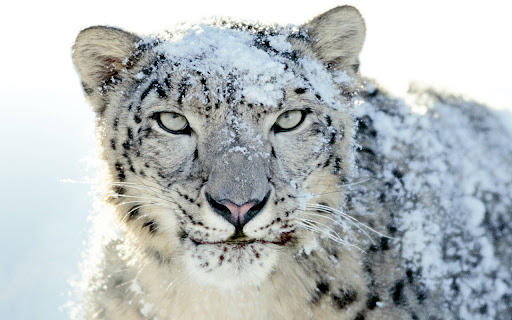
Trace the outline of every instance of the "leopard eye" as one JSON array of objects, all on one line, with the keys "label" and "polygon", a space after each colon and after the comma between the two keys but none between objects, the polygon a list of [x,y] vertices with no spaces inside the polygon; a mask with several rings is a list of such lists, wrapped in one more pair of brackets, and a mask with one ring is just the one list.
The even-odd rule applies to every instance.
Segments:
[{"label": "leopard eye", "polygon": [[306,116],[306,112],[302,110],[291,110],[287,111],[280,115],[274,125],[274,130],[277,132],[289,131],[294,129],[302,123]]},{"label": "leopard eye", "polygon": [[187,119],[183,116],[177,113],[171,112],[162,112],[156,115],[156,119],[160,127],[169,132],[175,134],[181,134],[188,133],[189,125]]}]

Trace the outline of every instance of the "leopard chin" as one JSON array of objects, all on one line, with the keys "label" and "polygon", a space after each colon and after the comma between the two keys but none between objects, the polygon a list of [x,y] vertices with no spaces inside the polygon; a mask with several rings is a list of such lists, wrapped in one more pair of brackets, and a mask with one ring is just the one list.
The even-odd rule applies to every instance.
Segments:
[{"label": "leopard chin", "polygon": [[183,245],[186,253],[183,259],[185,259],[186,268],[196,276],[199,282],[215,287],[228,288],[233,289],[250,285],[257,286],[267,279],[277,263],[279,252],[281,249],[281,245],[263,241],[254,240],[250,241],[230,242],[230,241],[214,243],[199,243],[191,239],[184,241]]}]

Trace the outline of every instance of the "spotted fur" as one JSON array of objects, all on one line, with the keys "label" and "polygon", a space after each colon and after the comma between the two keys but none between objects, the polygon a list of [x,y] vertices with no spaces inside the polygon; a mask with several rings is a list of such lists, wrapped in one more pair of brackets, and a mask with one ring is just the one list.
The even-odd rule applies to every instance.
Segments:
[{"label": "spotted fur", "polygon": [[[351,115],[357,95],[358,56],[364,40],[365,26],[360,14],[352,7],[344,6],[330,10],[298,28],[271,27],[231,21],[217,21],[207,28],[217,28],[229,36],[233,32],[249,36],[252,42],[244,45],[272,58],[301,81],[278,88],[279,98],[267,104],[244,95],[239,83],[241,75],[234,68],[224,76],[192,68],[186,62],[170,59],[161,48],[173,41],[162,38],[143,38],[112,27],[94,27],[83,30],[78,36],[73,49],[73,59],[87,98],[97,115],[97,129],[102,157],[106,165],[107,204],[117,218],[118,234],[107,241],[93,272],[87,279],[83,314],[88,319],[457,319],[459,305],[448,301],[442,292],[430,292],[422,279],[422,270],[406,264],[402,258],[400,236],[403,232],[396,222],[400,189],[408,170],[400,166],[393,167],[391,177],[357,184],[358,175],[376,176],[384,171],[388,160],[379,153],[379,130],[373,127],[372,113]],[[333,100],[306,75],[305,59],[322,67],[318,74],[328,75],[336,94]],[[161,112],[173,112],[186,116],[189,126],[177,133],[169,132],[158,120]],[[361,98],[374,103],[380,111],[401,116],[388,97],[364,88]],[[294,130],[280,130],[274,123],[287,110],[302,110],[303,120]],[[254,202],[243,222],[233,223],[226,203],[241,205]],[[333,81],[341,72],[354,80],[348,84]],[[276,40],[285,38],[290,47],[286,50],[276,45]],[[190,56],[186,61],[199,63],[206,57]],[[276,83],[277,79],[268,79],[256,84]]]}]

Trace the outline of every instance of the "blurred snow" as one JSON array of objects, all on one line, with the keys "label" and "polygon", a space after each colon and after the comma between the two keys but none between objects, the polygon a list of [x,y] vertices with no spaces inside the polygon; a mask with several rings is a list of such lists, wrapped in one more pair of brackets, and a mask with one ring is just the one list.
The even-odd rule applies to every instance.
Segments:
[{"label": "blurred snow", "polygon": [[[2,140],[0,150],[0,251],[0,307],[3,319],[66,319],[66,315],[57,309],[67,301],[68,281],[77,273],[82,243],[87,237],[87,217],[90,207],[88,184],[60,182],[65,179],[82,181],[93,172],[85,172],[86,164],[82,161],[92,149],[92,115],[82,96],[80,84],[71,64],[70,49],[74,38],[80,29],[97,24],[108,24],[143,33],[158,32],[178,22],[196,20],[200,17],[216,15],[285,23],[300,23],[341,3],[333,0],[316,1],[299,5],[294,1],[198,1],[182,3],[180,8],[170,1],[134,5],[127,2],[91,0],[78,7],[76,2],[50,1],[12,2],[0,12],[0,31],[3,42],[0,56],[3,62],[0,80],[0,136]],[[382,2],[347,1],[360,9],[367,22],[368,34],[362,57],[362,73],[375,78],[394,92],[403,92],[409,80],[419,80],[465,94],[482,102],[512,110],[512,85],[509,78],[512,71],[512,54],[507,35],[512,28],[512,21],[507,17],[511,5],[504,1],[466,2],[462,6],[437,0],[421,2],[392,1]]]}]

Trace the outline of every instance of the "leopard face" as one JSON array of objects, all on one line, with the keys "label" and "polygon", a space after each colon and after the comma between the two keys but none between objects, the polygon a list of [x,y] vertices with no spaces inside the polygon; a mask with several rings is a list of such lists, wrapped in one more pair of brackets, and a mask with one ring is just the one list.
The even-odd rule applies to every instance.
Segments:
[{"label": "leopard face", "polygon": [[75,43],[74,58],[87,96],[97,114],[100,145],[109,172],[110,198],[128,238],[138,250],[149,254],[163,264],[173,264],[193,273],[204,282],[221,286],[235,284],[257,284],[267,278],[281,258],[309,238],[316,216],[305,216],[308,204],[339,206],[341,185],[350,162],[347,153],[350,143],[350,98],[356,86],[353,77],[363,35],[352,32],[344,38],[346,47],[333,56],[309,35],[321,32],[332,32],[333,25],[318,21],[303,30],[268,28],[225,22],[194,27],[185,32],[160,37],[142,38],[114,28],[94,27],[83,31]]}]

